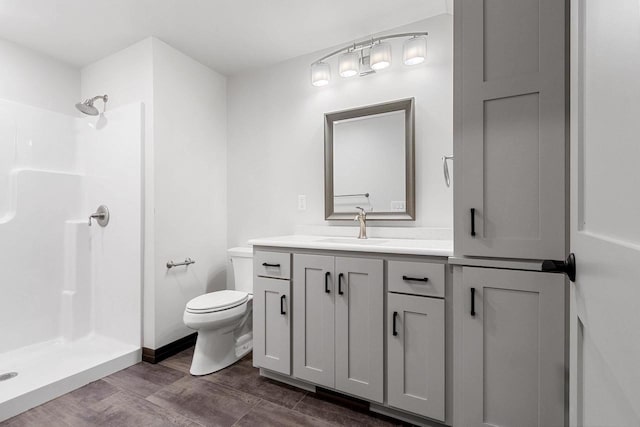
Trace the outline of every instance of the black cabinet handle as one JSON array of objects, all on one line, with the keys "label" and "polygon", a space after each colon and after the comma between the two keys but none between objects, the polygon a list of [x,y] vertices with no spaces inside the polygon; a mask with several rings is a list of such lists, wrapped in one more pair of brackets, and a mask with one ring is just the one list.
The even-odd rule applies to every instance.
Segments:
[{"label": "black cabinet handle", "polygon": [[330,290],[328,286],[328,282],[330,274],[330,272],[326,272],[325,275],[325,291],[326,293],[330,293]]},{"label": "black cabinet handle", "polygon": [[392,330],[393,336],[397,336],[398,334],[396,327],[396,321],[398,314],[398,312],[394,311],[393,316],[392,325]]},{"label": "black cabinet handle", "polygon": [[280,313],[281,315],[285,315],[286,313],[284,306],[285,308],[285,295],[282,295],[280,298]]},{"label": "black cabinet handle", "polygon": [[413,281],[428,282],[428,278],[427,277],[421,278],[410,277],[405,275],[403,275],[402,278],[405,281]]},{"label": "black cabinet handle", "polygon": [[471,296],[471,309],[470,314],[473,318],[474,317],[476,313],[475,310],[475,288],[471,287],[473,288],[470,288]]},{"label": "black cabinet handle", "polygon": [[264,262],[263,264],[262,262],[262,266],[267,267],[273,267],[278,268],[282,265],[280,264],[272,264]]},{"label": "black cabinet handle", "polygon": [[342,280],[344,276],[343,272],[338,275],[338,291],[339,295],[343,295],[344,293],[342,290]]},{"label": "black cabinet handle", "polygon": [[475,229],[475,208],[471,208],[470,210],[471,216],[471,236],[475,237],[476,234]]}]

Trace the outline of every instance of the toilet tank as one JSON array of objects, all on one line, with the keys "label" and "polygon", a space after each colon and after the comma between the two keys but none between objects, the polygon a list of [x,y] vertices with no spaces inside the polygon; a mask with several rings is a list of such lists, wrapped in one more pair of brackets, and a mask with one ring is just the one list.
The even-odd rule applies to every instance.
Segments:
[{"label": "toilet tank", "polygon": [[231,261],[233,267],[234,281],[233,289],[253,294],[253,252],[252,248],[244,247],[237,247],[235,248],[228,249],[228,255]]}]

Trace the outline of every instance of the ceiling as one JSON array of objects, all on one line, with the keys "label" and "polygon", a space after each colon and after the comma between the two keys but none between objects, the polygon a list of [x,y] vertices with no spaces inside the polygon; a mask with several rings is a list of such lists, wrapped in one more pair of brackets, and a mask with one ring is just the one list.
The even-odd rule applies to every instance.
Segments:
[{"label": "ceiling", "polygon": [[149,36],[155,36],[219,72],[229,75],[248,69],[269,65],[294,57],[356,40],[376,33],[443,13],[452,13],[450,0],[0,0],[0,37],[45,54],[80,68]]}]

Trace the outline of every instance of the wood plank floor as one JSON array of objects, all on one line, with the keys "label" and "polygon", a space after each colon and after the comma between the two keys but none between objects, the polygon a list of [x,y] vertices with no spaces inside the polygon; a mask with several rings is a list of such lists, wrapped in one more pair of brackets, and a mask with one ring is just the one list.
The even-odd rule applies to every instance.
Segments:
[{"label": "wood plank floor", "polygon": [[96,426],[297,426],[399,426],[406,424],[360,409],[357,405],[339,404],[324,397],[276,382],[260,376],[252,364],[250,355],[228,368],[207,376],[193,377],[188,372],[193,352],[193,347],[156,365],[143,362],[99,380],[1,423],[2,427],[35,426],[59,427]]}]

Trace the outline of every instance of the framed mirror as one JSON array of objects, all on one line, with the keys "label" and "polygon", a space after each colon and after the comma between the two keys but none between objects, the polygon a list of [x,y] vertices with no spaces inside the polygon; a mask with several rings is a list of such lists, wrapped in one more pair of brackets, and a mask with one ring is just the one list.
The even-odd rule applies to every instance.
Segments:
[{"label": "framed mirror", "polygon": [[368,220],[415,220],[415,161],[414,98],[410,98],[376,105],[325,114],[325,220],[352,220],[360,207],[366,210]]}]

